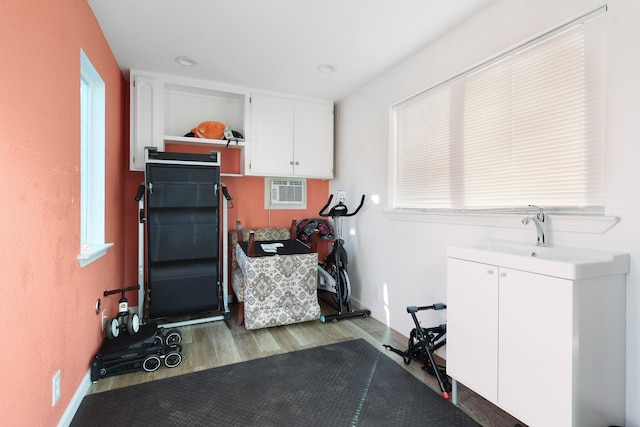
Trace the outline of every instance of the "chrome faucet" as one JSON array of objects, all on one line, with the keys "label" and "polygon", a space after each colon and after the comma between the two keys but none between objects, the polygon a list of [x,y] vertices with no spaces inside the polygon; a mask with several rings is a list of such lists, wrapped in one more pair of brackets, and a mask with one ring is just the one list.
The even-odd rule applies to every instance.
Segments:
[{"label": "chrome faucet", "polygon": [[529,205],[529,207],[533,207],[538,208],[538,212],[533,216],[528,216],[522,219],[522,223],[526,225],[531,220],[533,221],[537,231],[537,241],[536,246],[546,246],[545,237],[543,226],[545,220],[545,216],[544,209],[540,207],[533,205]]}]

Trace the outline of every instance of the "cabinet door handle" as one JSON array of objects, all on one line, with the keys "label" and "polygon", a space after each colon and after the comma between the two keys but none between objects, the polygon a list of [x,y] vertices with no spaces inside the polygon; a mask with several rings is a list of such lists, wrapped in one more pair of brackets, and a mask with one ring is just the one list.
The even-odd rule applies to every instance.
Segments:
[{"label": "cabinet door handle", "polygon": [[299,165],[299,162],[296,161],[295,164],[296,166]]},{"label": "cabinet door handle", "polygon": [[294,162],[292,161],[290,161],[290,165],[294,165]]},{"label": "cabinet door handle", "polygon": [[505,272],[503,272],[499,275],[502,277],[507,277],[507,273]]},{"label": "cabinet door handle", "polygon": [[488,272],[486,272],[490,275],[493,275],[494,274],[494,270],[488,270]]}]

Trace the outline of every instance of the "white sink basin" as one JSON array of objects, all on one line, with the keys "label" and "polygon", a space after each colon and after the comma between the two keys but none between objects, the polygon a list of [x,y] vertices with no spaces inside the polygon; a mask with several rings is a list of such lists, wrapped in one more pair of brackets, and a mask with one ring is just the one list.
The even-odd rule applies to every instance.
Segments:
[{"label": "white sink basin", "polygon": [[534,244],[506,241],[492,241],[487,244],[475,247],[447,247],[447,257],[456,258],[557,277],[574,280],[619,274],[625,274],[629,272],[629,257],[628,253],[614,252],[594,249],[554,246],[539,247]]}]

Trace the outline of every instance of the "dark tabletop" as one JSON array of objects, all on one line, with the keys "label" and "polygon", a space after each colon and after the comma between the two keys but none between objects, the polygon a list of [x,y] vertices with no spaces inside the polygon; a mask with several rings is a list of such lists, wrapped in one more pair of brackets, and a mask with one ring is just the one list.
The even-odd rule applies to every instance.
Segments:
[{"label": "dark tabletop", "polygon": [[[277,255],[307,254],[311,252],[309,248],[303,243],[298,240],[286,239],[288,240],[280,240],[258,241],[254,241],[254,257],[259,257]],[[240,243],[240,246],[245,253],[247,254],[248,242],[244,242]],[[266,251],[264,250],[270,248],[273,248],[276,252]]]}]

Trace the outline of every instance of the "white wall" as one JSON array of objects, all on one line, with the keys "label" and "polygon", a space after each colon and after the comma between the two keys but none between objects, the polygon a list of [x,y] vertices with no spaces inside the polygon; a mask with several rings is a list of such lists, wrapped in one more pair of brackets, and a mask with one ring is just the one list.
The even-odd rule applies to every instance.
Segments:
[{"label": "white wall", "polygon": [[[446,301],[446,246],[476,244],[492,238],[535,242],[534,227],[520,225],[520,217],[513,217],[513,226],[490,221],[485,225],[464,225],[435,222],[402,221],[385,212],[388,205],[388,167],[389,107],[396,102],[430,87],[530,38],[605,4],[597,0],[498,0],[478,15],[338,104],[336,110],[336,179],[330,185],[330,191],[347,190],[347,204],[356,204],[359,194],[380,195],[380,205],[369,201],[361,213],[344,224],[345,231],[354,228],[354,234],[344,236],[350,255],[350,274],[355,301],[372,310],[372,316],[389,324],[394,329],[406,335],[413,326],[405,306]],[[607,186],[606,215],[620,217],[620,222],[606,232],[573,232],[553,230],[549,236],[553,244],[611,249],[630,252],[631,268],[627,283],[627,402],[627,427],[640,426],[640,297],[639,283],[640,267],[640,143],[640,54],[636,46],[640,39],[640,0],[610,0],[608,4],[607,149]],[[553,315],[540,306],[541,315]],[[427,323],[441,319],[424,319]]]}]

